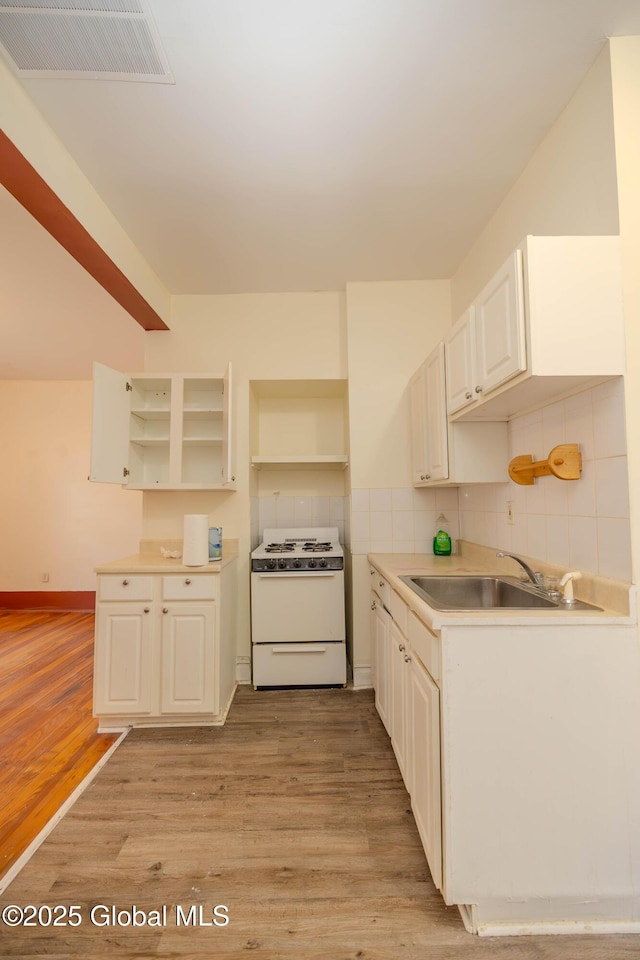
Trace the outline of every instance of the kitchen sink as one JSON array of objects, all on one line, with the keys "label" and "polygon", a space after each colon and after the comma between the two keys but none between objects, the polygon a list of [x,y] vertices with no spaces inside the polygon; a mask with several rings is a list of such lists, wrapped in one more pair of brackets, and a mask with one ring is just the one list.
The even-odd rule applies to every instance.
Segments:
[{"label": "kitchen sink", "polygon": [[[437,610],[446,612],[485,609],[565,609],[561,603],[551,599],[532,586],[530,587],[515,578],[504,576],[402,576],[398,578],[405,583],[430,606]],[[598,610],[602,609],[582,601],[576,601],[569,609],[583,609]]]}]

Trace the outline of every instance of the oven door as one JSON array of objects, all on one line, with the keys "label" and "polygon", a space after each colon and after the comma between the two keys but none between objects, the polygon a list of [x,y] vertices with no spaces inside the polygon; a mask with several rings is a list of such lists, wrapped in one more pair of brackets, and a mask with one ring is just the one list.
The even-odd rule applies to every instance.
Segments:
[{"label": "oven door", "polygon": [[252,643],[293,643],[345,641],[344,571],[312,571],[288,572],[251,573]]}]

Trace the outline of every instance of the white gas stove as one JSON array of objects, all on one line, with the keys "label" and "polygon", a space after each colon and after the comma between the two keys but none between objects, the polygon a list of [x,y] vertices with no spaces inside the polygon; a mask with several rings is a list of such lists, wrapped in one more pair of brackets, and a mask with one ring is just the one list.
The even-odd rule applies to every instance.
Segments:
[{"label": "white gas stove", "polygon": [[336,527],[264,529],[264,542],[252,552],[251,570],[252,643],[253,651],[253,686],[303,686],[344,685],[346,681],[344,582],[344,558]]}]

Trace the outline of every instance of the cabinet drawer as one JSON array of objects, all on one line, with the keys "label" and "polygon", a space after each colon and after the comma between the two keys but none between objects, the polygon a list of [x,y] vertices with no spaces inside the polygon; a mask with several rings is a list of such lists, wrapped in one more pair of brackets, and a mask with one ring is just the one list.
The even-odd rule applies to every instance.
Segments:
[{"label": "cabinet drawer", "polygon": [[391,591],[389,583],[384,578],[375,568],[371,567],[370,569],[371,577],[371,584],[372,588],[380,598],[385,608],[388,610],[390,609],[390,599]]},{"label": "cabinet drawer", "polygon": [[153,595],[153,578],[149,576],[144,576],[121,574],[123,575],[102,575],[98,577],[98,599],[104,601],[143,600],[151,600]]},{"label": "cabinet drawer", "polygon": [[166,600],[216,600],[217,594],[218,575],[181,575],[179,576],[166,576],[162,578],[162,597]]},{"label": "cabinet drawer", "polygon": [[408,637],[410,641],[412,650],[430,673],[434,680],[440,681],[440,638],[418,619],[410,610],[408,616]]},{"label": "cabinet drawer", "polygon": [[404,636],[407,637],[407,620],[408,608],[402,599],[397,595],[393,589],[390,593],[390,612],[393,619]]}]

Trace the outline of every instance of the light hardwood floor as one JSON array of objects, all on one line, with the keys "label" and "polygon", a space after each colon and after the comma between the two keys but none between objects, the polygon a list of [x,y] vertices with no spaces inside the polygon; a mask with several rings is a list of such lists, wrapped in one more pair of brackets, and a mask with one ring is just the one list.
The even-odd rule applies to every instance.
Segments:
[{"label": "light hardwood floor", "polygon": [[[456,908],[447,908],[432,883],[389,741],[376,714],[371,693],[333,690],[267,692],[240,688],[225,727],[132,732],[0,900],[0,904],[78,904],[84,920],[78,928],[7,929],[0,924],[0,955],[15,958],[161,958],[237,960],[248,957],[276,960],[522,960],[639,960],[640,937],[588,937],[474,938],[465,931]],[[161,929],[93,926],[88,915],[95,904],[149,910],[168,904],[167,925]],[[203,905],[203,917],[209,921],[214,904],[228,905],[229,923],[226,927],[176,927],[176,904],[186,913],[191,904]]]},{"label": "light hardwood floor", "polygon": [[97,722],[92,715],[92,691],[94,615],[85,613],[0,610],[0,877],[7,871],[116,739],[113,735],[98,735]]}]

